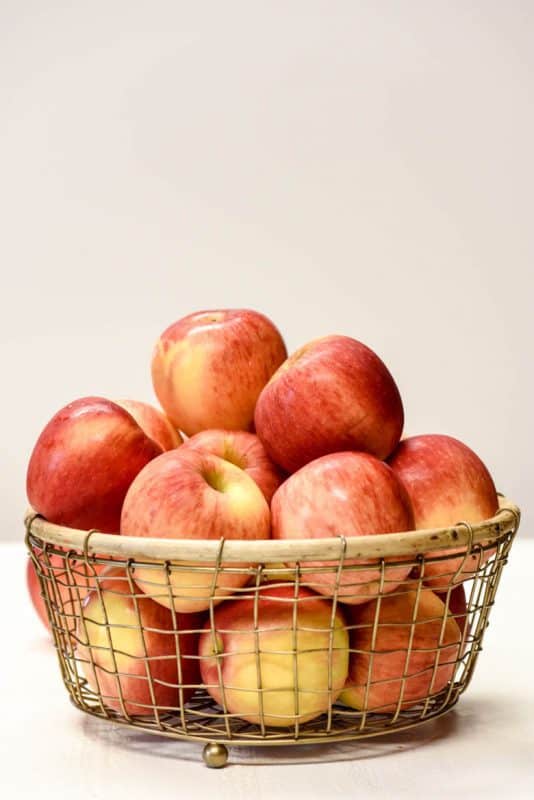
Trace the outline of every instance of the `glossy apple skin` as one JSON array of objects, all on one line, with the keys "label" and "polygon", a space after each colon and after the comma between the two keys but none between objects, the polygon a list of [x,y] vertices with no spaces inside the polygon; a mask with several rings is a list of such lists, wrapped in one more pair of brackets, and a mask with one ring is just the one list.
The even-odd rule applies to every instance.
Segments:
[{"label": "glossy apple skin", "polygon": [[[264,723],[270,726],[285,727],[294,725],[297,715],[294,690],[298,688],[298,722],[305,722],[325,712],[336,699],[345,683],[348,667],[348,637],[342,612],[338,609],[334,618],[334,632],[332,638],[332,692],[328,692],[330,631],[332,622],[332,604],[306,588],[300,588],[295,602],[295,587],[266,587],[260,592],[257,604],[257,635],[254,629],[254,598],[226,602],[215,610],[214,619],[215,636],[206,622],[206,630],[201,634],[199,648],[202,681],[216,702],[227,707],[228,711],[250,722],[259,724],[262,719],[256,653],[258,649],[262,688]],[[223,699],[217,664],[219,660],[224,691]],[[296,634],[293,633],[293,610],[296,603]],[[298,671],[298,685],[295,681],[295,665]]]},{"label": "glossy apple skin", "polygon": [[[447,527],[462,521],[476,523],[492,517],[498,509],[498,499],[494,483],[487,468],[476,454],[459,440],[443,435],[421,435],[404,439],[389,460],[389,464],[406,488],[412,502],[416,529],[423,529]],[[464,563],[464,555],[434,563],[426,562],[424,568],[424,583],[435,590],[446,590],[451,583],[457,583],[472,577],[480,564],[490,556],[490,550],[469,556]],[[428,557],[461,554],[460,550],[439,550],[427,554]]]},{"label": "glossy apple skin", "polygon": [[[270,537],[270,511],[264,496],[254,481],[245,472],[229,462],[211,454],[181,447],[160,456],[148,465],[133,482],[124,503],[121,524],[121,534],[133,536],[154,536],[179,539],[265,539]],[[208,609],[212,594],[213,571],[193,572],[189,570],[173,570],[168,577],[164,570],[137,567],[135,577],[138,586],[160,604],[171,607],[171,593],[175,610],[186,613]],[[241,568],[241,572],[219,572],[214,595],[216,604],[234,589],[243,586],[249,579],[246,564],[226,565],[232,568]],[[185,562],[180,562],[180,566],[190,566]],[[197,566],[214,566],[204,563]]]},{"label": "glossy apple skin", "polygon": [[184,317],[167,328],[156,343],[152,360],[152,377],[155,392],[162,407],[175,426],[190,436],[202,430],[210,429],[249,430],[252,426],[256,401],[260,392],[271,376],[288,355],[281,334],[269,319],[254,310],[238,309],[203,311]]},{"label": "glossy apple skin", "polygon": [[128,412],[112,401],[98,397],[85,397],[72,402],[55,414],[42,431],[32,452],[27,473],[27,494],[32,507],[50,522],[81,529],[97,529],[103,532],[118,532],[123,500],[133,479],[148,462],[162,452],[161,448],[147,436]]},{"label": "glossy apple skin", "polygon": [[[322,538],[337,536],[349,537],[407,531],[413,529],[413,515],[409,498],[403,486],[389,467],[371,455],[363,453],[342,452],[321,457],[303,467],[284,482],[274,495],[271,507],[272,515],[272,537],[278,539]],[[354,604],[363,603],[377,596],[380,590],[381,572],[376,563],[347,559],[343,570],[338,577],[336,571],[303,573],[302,580],[314,590],[329,596],[333,596],[336,581],[339,580],[338,599],[345,603]],[[391,566],[385,564],[383,592],[394,591],[408,576],[412,567],[403,565]],[[304,562],[303,567],[327,566],[336,567],[331,561]],[[369,569],[347,570],[347,566],[370,563]]]},{"label": "glossy apple skin", "polygon": [[359,341],[346,336],[332,335],[310,342],[287,359],[272,377],[259,396],[255,413],[255,429],[271,458],[288,472],[294,472],[307,463],[326,454],[347,450],[368,452],[384,460],[396,446],[402,433],[404,414],[400,394],[393,378],[384,364],[375,353]]},{"label": "glossy apple skin", "polygon": [[[42,560],[40,568],[50,588],[50,595],[53,600],[54,610],[58,617],[59,624],[63,630],[75,630],[75,618],[79,612],[80,603],[95,584],[95,576],[104,570],[104,565],[96,564],[87,565],[80,560],[66,559],[59,555],[50,554]],[[38,576],[33,561],[28,559],[26,570],[26,582],[31,601],[38,616],[49,632],[50,628],[45,599],[42,595]]]},{"label": "glossy apple skin", "polygon": [[120,399],[115,401],[119,405],[128,411],[149,438],[156,442],[160,447],[162,451],[166,451],[177,448],[182,444],[183,440],[179,431],[175,429],[172,423],[164,413],[155,407],[147,403],[140,401],[128,399]]},{"label": "glossy apple skin", "polygon": [[[379,611],[375,639],[373,643],[373,630],[377,601],[347,609],[349,625],[353,626],[351,634],[351,655],[347,685],[340,698],[342,703],[361,711],[394,712],[400,700],[402,709],[410,708],[425,699],[427,695],[439,693],[452,678],[461,643],[461,630],[453,617],[448,617],[443,625],[446,612],[444,603],[431,590],[423,589],[420,593],[416,611],[417,591],[410,591],[382,598]],[[415,621],[410,656],[406,664],[413,618]],[[401,699],[402,679],[404,672],[407,677]],[[369,682],[369,692],[366,698],[366,683]],[[435,661],[438,665],[433,679]]]},{"label": "glossy apple skin", "polygon": [[283,478],[281,471],[269,457],[262,443],[255,434],[243,431],[206,430],[196,434],[186,441],[183,447],[203,452],[209,452],[232,463],[246,472],[256,483],[261,490],[267,502],[270,503],[273,495],[282,482]]},{"label": "glossy apple skin", "polygon": [[[162,710],[178,708],[190,698],[199,683],[198,659],[194,658],[197,654],[198,632],[204,622],[199,615],[176,615],[176,636],[171,612],[137,591],[134,583],[133,594],[125,569],[112,566],[99,577],[100,592],[95,589],[88,594],[82,605],[82,615],[78,624],[77,635],[80,642],[76,654],[91,688],[105,696],[104,704],[111,709],[130,714],[153,715],[154,704]],[[150,693],[149,675],[153,682],[154,700]],[[181,659],[176,658],[178,646]],[[110,638],[114,652],[110,651]],[[149,666],[145,660],[145,655],[149,660]],[[121,691],[124,705],[120,700]],[[139,620],[144,632],[140,629]]]}]

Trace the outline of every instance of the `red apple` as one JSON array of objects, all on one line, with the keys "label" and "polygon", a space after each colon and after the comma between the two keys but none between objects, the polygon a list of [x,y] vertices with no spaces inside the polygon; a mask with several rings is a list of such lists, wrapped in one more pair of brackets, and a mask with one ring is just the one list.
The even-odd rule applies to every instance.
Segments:
[{"label": "red apple", "polygon": [[[463,443],[451,437],[442,435],[420,435],[403,440],[389,461],[391,467],[405,486],[413,505],[416,529],[423,529],[447,527],[462,521],[469,523],[477,523],[494,515],[498,508],[498,499],[493,481],[486,467],[477,455]],[[426,554],[429,558],[448,555],[458,556],[435,562],[426,561],[424,567],[425,584],[437,590],[444,590],[449,585],[472,577],[479,565],[490,555],[489,551],[477,553],[465,559],[465,550],[441,550]]]},{"label": "red apple", "polygon": [[49,521],[76,528],[115,532],[119,530],[121,508],[126,493],[133,479],[148,462],[162,452],[161,448],[145,434],[131,415],[119,405],[106,399],[97,397],[85,397],[68,404],[50,420],[38,438],[30,459],[27,475],[27,494],[32,507]]},{"label": "red apple", "polygon": [[[53,612],[57,617],[62,628],[73,628],[70,624],[75,616],[79,613],[79,606],[89,591],[95,587],[97,577],[108,565],[91,562],[87,564],[82,558],[74,558],[65,551],[65,555],[53,554],[44,555],[39,553],[39,570],[47,588],[47,593]],[[49,624],[45,598],[42,593],[38,575],[33,561],[29,559],[27,565],[27,584],[32,602],[38,615],[48,629]]]},{"label": "red apple", "polygon": [[192,449],[203,452],[209,452],[234,464],[245,471],[257,483],[269,504],[275,491],[282,482],[282,475],[279,469],[271,460],[267,454],[263,445],[257,436],[249,432],[239,431],[208,430],[197,433],[183,444],[186,449]]},{"label": "red apple", "polygon": [[235,714],[252,723],[260,724],[262,716],[265,725],[285,727],[308,721],[325,712],[338,696],[346,681],[348,665],[348,635],[342,613],[338,608],[333,619],[331,602],[302,587],[296,596],[294,587],[266,587],[259,591],[257,601],[252,597],[226,602],[215,610],[213,631],[207,622],[200,639],[201,673],[203,683],[216,702],[227,707],[228,713]]},{"label": "red apple", "polygon": [[204,429],[248,430],[252,426],[255,404],[261,390],[287,354],[281,335],[271,321],[256,311],[239,309],[206,311],[192,314],[176,322],[164,331],[156,344],[152,361],[152,375],[155,392],[163,408],[176,427],[190,436]]},{"label": "red apple", "polygon": [[170,450],[179,447],[183,440],[179,432],[164,413],[150,404],[140,401],[128,399],[120,399],[115,401],[119,405],[129,412],[148,437],[154,441],[160,446],[162,451]]},{"label": "red apple", "polygon": [[[47,587],[47,593],[52,606],[52,610],[61,628],[65,630],[75,630],[75,618],[79,612],[80,603],[91,588],[95,587],[95,576],[102,572],[106,565],[92,564],[86,565],[83,561],[56,554],[50,554],[46,556],[40,554],[39,568]],[[28,559],[26,571],[27,586],[35,611],[47,629],[50,630],[46,605],[35,566],[32,560]]]},{"label": "red apple", "polygon": [[[324,456],[309,463],[287,479],[275,493],[272,503],[272,516],[273,538],[284,539],[319,538],[338,536],[348,537],[406,531],[413,529],[413,515],[409,498],[403,486],[388,466],[367,453],[341,452]],[[338,599],[350,604],[366,602],[380,591],[381,571],[377,561],[360,561],[347,559],[344,566],[369,564],[369,569],[344,569],[339,576]],[[304,567],[331,567],[329,572],[303,573],[302,579],[317,591],[332,596],[338,577],[333,562],[307,562]],[[393,591],[410,574],[410,566],[398,565],[385,567],[383,592]]]},{"label": "red apple", "polygon": [[32,561],[28,558],[26,572],[26,582],[31,601],[38,616],[41,621],[46,628],[49,629],[49,624],[45,601],[42,595],[38,577],[35,567]]},{"label": "red apple", "polygon": [[281,365],[259,396],[255,414],[256,431],[272,459],[290,473],[313,460],[326,454],[348,450],[368,452],[382,459],[387,457],[397,445],[402,432],[404,415],[400,395],[394,380],[384,364],[375,353],[363,344],[349,337],[334,335],[312,341],[300,348]]},{"label": "red apple", "polygon": [[423,589],[419,593],[410,591],[382,598],[378,609],[377,601],[347,609],[351,631],[351,655],[347,685],[340,698],[342,703],[361,711],[394,712],[399,704],[402,709],[412,707],[430,695],[438,694],[452,678],[460,647],[461,631],[455,619],[447,615],[444,603],[432,591]]},{"label": "red apple", "polygon": [[[163,713],[177,709],[189,699],[199,684],[197,650],[199,625],[203,624],[197,615],[180,615],[176,617],[176,629],[170,611],[133,589],[124,568],[114,567],[105,571],[99,578],[99,590],[92,590],[84,600],[77,632],[78,640],[77,657],[91,688],[102,695],[105,706],[123,713],[153,716],[155,706]],[[153,696],[150,688],[152,682]]]},{"label": "red apple", "polygon": [[[270,513],[268,505],[258,486],[245,472],[229,462],[211,454],[182,447],[161,455],[142,470],[132,484],[124,502],[120,533],[133,536],[152,536],[181,539],[264,539],[270,536]],[[191,565],[180,562],[181,569],[173,569],[169,574],[164,570],[148,567],[138,567],[135,574],[137,585],[162,605],[170,607],[172,602],[176,610],[187,613],[208,609],[212,595],[218,603],[235,588],[243,586],[248,580],[247,565],[237,564],[228,565],[238,571],[220,571],[216,587],[212,587],[214,576],[209,563],[200,564],[206,571],[191,571],[182,567]]]},{"label": "red apple", "polygon": [[450,588],[447,592],[436,593],[437,595],[447,607],[449,613],[456,621],[463,636],[463,634],[468,621],[468,615],[466,595],[464,584],[462,583]]}]

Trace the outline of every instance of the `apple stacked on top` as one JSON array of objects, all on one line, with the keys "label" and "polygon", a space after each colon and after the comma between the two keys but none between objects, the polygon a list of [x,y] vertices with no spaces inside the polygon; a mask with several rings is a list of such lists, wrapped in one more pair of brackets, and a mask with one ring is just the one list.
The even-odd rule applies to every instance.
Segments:
[{"label": "apple stacked on top", "polygon": [[[192,314],[168,327],[156,343],[152,363],[153,386],[164,412],[139,401],[87,397],[72,402],[54,416],[38,438],[29,463],[26,489],[33,508],[53,523],[138,537],[152,536],[179,539],[287,539],[374,535],[478,521],[492,516],[499,506],[492,478],[478,456],[460,441],[444,435],[420,435],[400,441],[405,418],[401,398],[392,374],[373,351],[352,337],[334,335],[311,341],[288,357],[281,334],[268,318],[252,310],[218,310]],[[325,569],[329,562],[309,562],[298,586],[289,579],[246,590],[252,572],[246,564],[218,571],[193,569],[191,564],[136,566],[133,578],[118,565],[99,575],[99,586],[82,570],[78,587],[78,651],[89,684],[100,689],[108,706],[126,714],[149,714],[153,708],[177,708],[187,701],[196,686],[203,685],[228,712],[255,723],[284,726],[313,719],[338,698],[352,708],[385,712],[417,703],[431,691],[437,693],[450,681],[466,622],[464,582],[478,566],[454,550],[448,557],[425,565],[424,575],[412,575],[410,564],[345,562],[346,570]],[[44,614],[31,564],[28,575],[33,602]],[[139,616],[148,632],[144,637],[136,627]],[[416,578],[423,578],[425,589],[415,592]]]}]

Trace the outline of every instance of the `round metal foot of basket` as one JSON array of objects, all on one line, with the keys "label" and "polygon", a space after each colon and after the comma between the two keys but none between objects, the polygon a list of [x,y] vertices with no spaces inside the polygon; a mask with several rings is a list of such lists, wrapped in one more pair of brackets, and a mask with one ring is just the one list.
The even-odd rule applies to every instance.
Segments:
[{"label": "round metal foot of basket", "polygon": [[228,758],[228,750],[224,744],[216,742],[210,742],[204,747],[202,756],[205,763],[209,768],[219,769],[226,765]]}]

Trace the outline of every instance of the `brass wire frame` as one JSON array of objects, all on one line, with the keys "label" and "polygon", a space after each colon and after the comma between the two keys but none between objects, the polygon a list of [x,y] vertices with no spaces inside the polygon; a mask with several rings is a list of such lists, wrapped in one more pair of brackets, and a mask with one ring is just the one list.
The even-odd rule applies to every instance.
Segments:
[{"label": "brass wire frame", "polygon": [[[450,711],[471,680],[503,568],[520,521],[519,509],[501,496],[500,509],[495,517],[476,526],[461,522],[449,529],[394,534],[387,537],[385,553],[371,561],[379,574],[379,590],[369,596],[377,600],[371,631],[371,646],[365,653],[369,659],[363,711],[357,711],[339,703],[333,689],[334,622],[347,606],[339,592],[341,576],[354,575],[359,592],[358,573],[369,568],[370,560],[354,564],[354,555],[376,548],[376,541],[385,537],[362,537],[360,543],[340,537],[336,541],[337,557],[332,559],[332,540],[315,541],[312,560],[309,542],[292,542],[290,567],[284,542],[272,541],[261,543],[271,563],[247,560],[246,548],[235,547],[227,558],[228,542],[213,543],[196,542],[188,551],[181,540],[174,540],[174,559],[141,559],[132,547],[130,556],[125,556],[124,537],[94,532],[78,532],[52,525],[30,510],[26,518],[26,545],[37,572],[64,683],[73,705],[90,715],[155,734],[224,745],[272,745],[307,744],[365,738],[413,727]],[[254,644],[257,688],[238,690],[257,693],[260,722],[254,725],[228,710],[226,695],[233,687],[223,680],[224,659],[233,655],[218,651],[216,622],[219,579],[229,573],[247,575],[247,584],[224,596],[224,602],[252,600]],[[314,588],[313,576],[320,572],[334,575],[328,644],[328,684],[324,714],[304,723],[299,717],[301,694],[310,694],[299,689],[299,663],[304,651],[298,647],[298,632],[315,630],[299,624],[299,611],[307,600],[299,596],[301,587]],[[184,694],[191,686],[183,682],[183,658],[203,658],[181,653],[180,637],[202,629],[181,627],[173,605],[172,574],[183,570],[212,575],[206,613],[215,654],[221,705],[217,705],[201,682],[193,684],[194,695],[184,704]],[[284,728],[265,724],[264,697],[271,690],[263,687],[260,603],[267,587],[292,587],[292,596],[284,600],[291,608],[291,651],[268,651],[272,655],[291,655],[293,663],[294,714],[284,718]],[[444,606],[439,643],[432,650],[434,658],[428,693],[415,704],[403,703],[407,681],[415,676],[409,667],[417,621],[417,611],[428,565],[440,562],[443,566],[451,556],[431,554],[443,545],[445,537],[455,557],[460,546],[462,561],[447,574],[450,580],[443,597]],[[409,640],[395,709],[367,708],[371,684],[371,675],[383,599],[408,592],[416,592],[411,622],[399,621],[397,625],[409,626]],[[156,703],[156,681],[152,674],[156,658],[147,652],[146,633],[139,609],[139,599],[163,594],[169,599],[172,627],[178,670],[177,705],[161,706]],[[118,658],[124,654],[113,647],[112,633],[115,627],[131,627],[141,635],[143,655],[131,657],[143,660],[151,702],[134,704],[146,713],[132,715],[120,681],[130,674],[118,669]],[[469,577],[464,583],[467,605],[465,623],[451,668],[452,676],[444,688],[432,691],[438,668],[444,664],[440,656],[451,645],[442,643],[448,616],[454,616],[449,607],[452,590],[469,563]],[[132,626],[118,626],[109,619],[97,566],[123,567],[127,595],[134,604],[136,620]],[[98,596],[103,615],[111,671],[98,664],[99,647],[91,645],[82,604],[88,587]],[[135,583],[136,568],[164,569],[165,582],[154,581],[154,591],[140,590]],[[410,577],[392,591],[388,571],[395,566],[412,567]],[[99,681],[99,672],[113,674],[117,692],[106,696]],[[196,547],[195,566],[183,565],[192,548]],[[322,541],[328,565],[317,568]],[[95,677],[92,687],[84,674],[89,664]],[[343,621],[349,635],[356,627]],[[151,539],[155,549],[164,540]],[[349,653],[359,655],[351,643]],[[109,707],[112,700],[121,710]],[[88,656],[80,656],[81,646]]]}]

